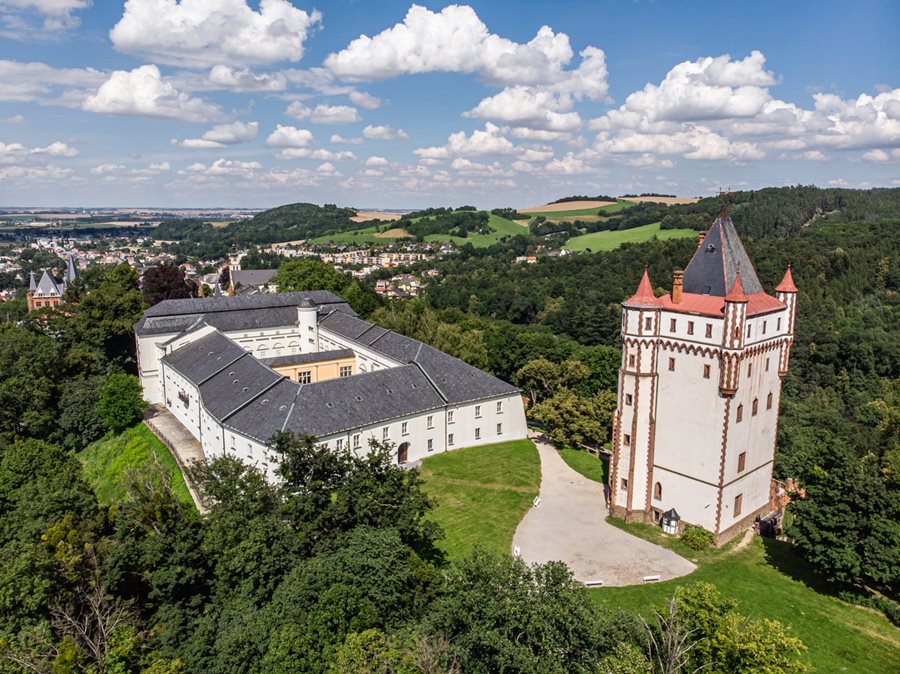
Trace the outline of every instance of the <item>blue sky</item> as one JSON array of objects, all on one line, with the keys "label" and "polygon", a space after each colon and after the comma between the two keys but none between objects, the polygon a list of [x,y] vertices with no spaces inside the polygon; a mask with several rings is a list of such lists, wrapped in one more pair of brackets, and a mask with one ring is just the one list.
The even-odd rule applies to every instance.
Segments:
[{"label": "blue sky", "polygon": [[688,196],[713,194],[719,187],[748,188],[798,183],[860,187],[900,185],[900,48],[896,43],[900,2],[853,2],[473,2],[466,5],[380,1],[197,0],[0,0],[0,205],[97,206],[268,206],[299,200],[381,208],[463,204],[524,207],[567,195],[655,191]]}]

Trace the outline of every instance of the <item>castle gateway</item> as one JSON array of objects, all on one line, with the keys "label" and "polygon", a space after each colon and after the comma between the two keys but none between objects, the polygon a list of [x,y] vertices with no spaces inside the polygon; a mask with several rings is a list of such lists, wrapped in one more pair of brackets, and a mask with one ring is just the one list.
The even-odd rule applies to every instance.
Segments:
[{"label": "castle gateway", "polygon": [[774,500],[773,469],[782,378],[787,371],[794,328],[797,292],[789,268],[773,297],[764,291],[729,216],[721,216],[704,236],[685,271],[675,271],[671,293],[656,298],[646,270],[635,294],[623,303],[621,333],[622,353],[610,475],[610,512],[627,521],[656,523],[666,511],[677,510],[683,524],[698,525],[714,533],[718,545],[751,526],[757,516],[769,513]]}]

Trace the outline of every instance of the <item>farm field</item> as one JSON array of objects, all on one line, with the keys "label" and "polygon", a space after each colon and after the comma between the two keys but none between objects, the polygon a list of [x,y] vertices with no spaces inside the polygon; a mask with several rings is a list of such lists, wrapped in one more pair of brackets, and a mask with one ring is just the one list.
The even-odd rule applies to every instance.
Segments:
[{"label": "farm field", "polygon": [[567,204],[557,204],[560,206],[567,205],[571,208],[563,209],[556,209],[552,211],[536,210],[522,210],[521,212],[531,216],[537,216],[542,215],[554,221],[588,216],[607,215],[617,213],[634,205],[634,203],[629,201],[619,201],[614,203],[604,202],[596,202],[605,204],[605,205],[582,208],[572,208],[572,204],[585,203],[583,202],[571,202]]},{"label": "farm field", "polygon": [[478,545],[502,554],[509,554],[515,529],[539,492],[540,476],[540,459],[536,448],[530,440],[520,440],[452,451],[424,459],[420,469],[425,491],[435,502],[435,507],[429,516],[444,529],[445,539],[438,544],[451,560],[465,555]]},{"label": "farm field", "polygon": [[[900,631],[878,613],[848,604],[816,590],[822,588],[809,573],[803,561],[794,555],[786,543],[755,537],[746,548],[735,551],[735,544],[700,554],[689,551],[672,538],[667,546],[695,560],[700,567],[688,576],[658,584],[589,590],[592,601],[609,608],[637,612],[650,619],[652,609],[660,607],[679,585],[695,582],[710,582],[724,595],[738,601],[737,610],[748,617],[774,619],[791,626],[792,632],[802,640],[809,650],[800,657],[816,672],[900,672]],[[645,530],[643,537],[654,540],[665,538],[657,528],[646,525],[621,525],[633,534]]]},{"label": "farm field", "polygon": [[92,487],[100,503],[107,504],[124,493],[125,477],[129,471],[140,471],[158,463],[170,477],[174,493],[184,502],[193,505],[193,501],[188,490],[176,461],[168,449],[142,422],[118,436],[109,435],[89,445],[77,455],[83,466],[85,479]]},{"label": "farm field", "polygon": [[694,238],[698,235],[694,230],[686,229],[678,229],[664,230],[660,229],[660,222],[625,230],[619,230],[596,232],[573,237],[567,241],[566,247],[574,251],[590,251],[594,252],[612,250],[625,243],[634,243],[647,241],[655,237],[661,240],[684,238]]},{"label": "farm field", "polygon": [[699,197],[669,197],[647,196],[639,196],[635,197],[621,197],[633,202],[642,203],[646,202],[663,204],[667,205],[684,204],[689,204],[696,203],[701,200]]}]

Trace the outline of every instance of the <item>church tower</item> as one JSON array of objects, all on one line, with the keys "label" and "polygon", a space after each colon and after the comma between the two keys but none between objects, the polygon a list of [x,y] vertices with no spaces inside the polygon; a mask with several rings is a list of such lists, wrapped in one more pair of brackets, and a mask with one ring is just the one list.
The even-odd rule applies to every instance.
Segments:
[{"label": "church tower", "polygon": [[646,269],[635,294],[623,303],[621,334],[622,353],[610,475],[610,512],[628,521],[657,523],[663,513],[675,508],[683,523],[697,525],[711,531],[720,545],[753,524],[756,516],[771,511],[772,478],[782,377],[786,374],[793,335],[797,291],[789,268],[774,297],[764,291],[729,216],[721,216],[704,236],[685,271],[674,271],[671,293],[656,298]]}]

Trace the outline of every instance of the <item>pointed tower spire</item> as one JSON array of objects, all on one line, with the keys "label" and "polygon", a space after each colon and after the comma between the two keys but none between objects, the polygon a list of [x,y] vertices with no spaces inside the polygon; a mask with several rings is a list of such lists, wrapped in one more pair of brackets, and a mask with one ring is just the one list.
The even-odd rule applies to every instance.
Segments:
[{"label": "pointed tower spire", "polygon": [[34,271],[31,271],[29,277],[29,285],[28,292],[35,292],[37,289],[37,285],[36,280],[34,275]]},{"label": "pointed tower spire", "polygon": [[741,281],[740,271],[735,274],[735,280],[730,292],[726,295],[725,300],[727,302],[737,302],[744,303],[748,302],[748,298],[745,293]]},{"label": "pointed tower spire", "polygon": [[645,267],[643,275],[636,291],[634,295],[622,304],[629,306],[641,307],[650,306],[657,306],[659,302],[654,293],[649,277],[647,268]]},{"label": "pointed tower spire", "polygon": [[67,258],[67,265],[64,277],[64,282],[67,287],[77,278],[77,270],[74,258],[72,254],[70,253]]},{"label": "pointed tower spire", "polygon": [[792,276],[792,270],[791,265],[788,265],[786,272],[781,282],[776,288],[776,292],[781,293],[796,293],[798,290],[795,285]]}]

